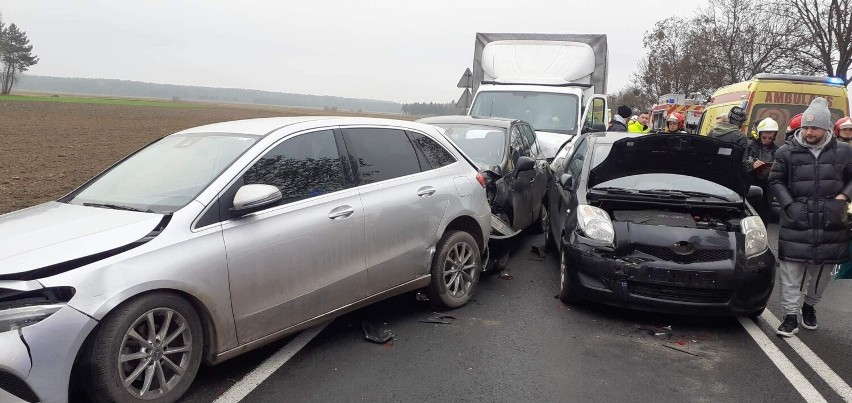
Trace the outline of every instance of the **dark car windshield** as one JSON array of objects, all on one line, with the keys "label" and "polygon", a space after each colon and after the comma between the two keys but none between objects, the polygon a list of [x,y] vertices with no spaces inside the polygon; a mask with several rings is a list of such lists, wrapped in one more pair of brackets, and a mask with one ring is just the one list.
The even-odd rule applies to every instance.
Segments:
[{"label": "dark car windshield", "polygon": [[227,167],[256,141],[256,137],[252,136],[221,134],[189,134],[168,136],[146,147],[120,163],[76,193],[68,202],[72,204],[109,208],[167,213],[172,212],[186,205],[211,183]]},{"label": "dark car windshield", "polygon": [[[736,192],[722,185],[700,178],[681,174],[659,173],[643,173],[612,179],[595,185],[591,189],[616,188],[644,191],[652,190],[702,193],[721,197],[730,201],[739,201],[740,197]],[[612,148],[612,144],[597,144],[594,149],[592,157],[591,168],[597,167],[606,159]]]},{"label": "dark car windshield", "polygon": [[444,135],[452,141],[466,154],[476,163],[488,166],[501,165],[504,157],[506,132],[504,128],[465,124],[432,124],[444,129]]},{"label": "dark car windshield", "polygon": [[548,93],[513,91],[486,91],[478,94],[471,108],[470,116],[495,117],[502,117],[523,120],[531,124],[535,131],[540,131],[567,134],[575,134],[576,128],[579,97],[571,94]]}]

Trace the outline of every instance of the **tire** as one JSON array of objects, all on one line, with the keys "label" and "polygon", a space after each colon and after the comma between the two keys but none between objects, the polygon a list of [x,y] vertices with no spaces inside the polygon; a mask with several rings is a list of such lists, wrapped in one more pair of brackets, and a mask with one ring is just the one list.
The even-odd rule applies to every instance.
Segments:
[{"label": "tire", "polygon": [[752,319],[752,320],[757,322],[762,314],[765,310],[766,309],[765,307],[750,313],[747,316]]},{"label": "tire", "polygon": [[[84,366],[88,380],[86,388],[90,398],[97,402],[153,402],[158,403],[175,402],[186,392],[197,373],[204,350],[201,320],[194,308],[189,302],[173,294],[165,293],[152,293],[134,299],[111,311],[101,323],[88,348],[89,353],[85,359]],[[135,375],[135,379],[126,387],[121,380]],[[149,333],[149,321],[153,321],[155,333]],[[145,392],[146,379],[150,379],[148,387]],[[120,362],[122,356],[128,358],[124,363]]]},{"label": "tire", "polygon": [[430,300],[438,308],[457,308],[465,305],[474,293],[482,270],[482,262],[477,243],[471,235],[462,231],[448,231],[438,243],[435,256],[432,263],[430,285],[428,289]]},{"label": "tire", "polygon": [[578,291],[576,285],[568,274],[568,269],[566,256],[566,252],[562,251],[560,254],[560,287],[558,296],[561,301],[565,303],[573,303],[579,301]]},{"label": "tire", "polygon": [[539,203],[538,207],[539,209],[538,219],[531,225],[531,229],[533,233],[540,233],[544,231],[544,222],[547,217],[546,213],[547,213],[546,207],[543,203]]},{"label": "tire", "polygon": [[544,246],[545,250],[549,251],[556,250],[556,246],[551,232],[549,217],[549,211],[544,207],[542,211],[541,224],[541,230],[544,236]]}]

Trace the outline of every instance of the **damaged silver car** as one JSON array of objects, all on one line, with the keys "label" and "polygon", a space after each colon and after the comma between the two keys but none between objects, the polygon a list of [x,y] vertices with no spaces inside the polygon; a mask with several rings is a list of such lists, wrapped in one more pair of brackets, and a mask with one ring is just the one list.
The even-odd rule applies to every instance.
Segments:
[{"label": "damaged silver car", "polygon": [[426,288],[434,304],[450,309],[467,303],[476,288],[490,229],[490,209],[476,168],[434,126],[383,119],[302,117],[247,120],[203,126],[167,136],[134,153],[63,198],[0,217],[0,389],[27,401],[66,402],[73,373],[93,401],[175,401],[187,390],[202,363],[215,364],[374,301],[411,290]]}]

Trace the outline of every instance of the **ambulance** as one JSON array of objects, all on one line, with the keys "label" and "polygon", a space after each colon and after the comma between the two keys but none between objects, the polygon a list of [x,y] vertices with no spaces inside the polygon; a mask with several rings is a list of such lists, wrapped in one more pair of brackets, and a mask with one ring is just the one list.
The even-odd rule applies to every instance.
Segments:
[{"label": "ambulance", "polygon": [[660,97],[657,104],[652,107],[650,119],[651,132],[664,132],[666,129],[666,120],[669,115],[676,112],[680,113],[684,116],[685,122],[685,129],[690,133],[696,133],[698,128],[699,123],[704,110],[705,106],[700,100],[692,99],[687,99],[684,94],[667,94]]},{"label": "ambulance", "polygon": [[747,118],[742,130],[753,138],[757,138],[756,125],[767,116],[777,121],[781,129],[781,134],[775,138],[779,146],[785,139],[783,132],[792,117],[803,112],[814,98],[823,97],[828,101],[832,122],[849,114],[848,94],[842,79],[833,77],[819,77],[762,73],[756,75],[750,80],[719,88],[712,96],[707,104],[699,125],[699,134],[707,135],[716,124],[718,119],[726,116],[732,107],[741,106],[746,110]]}]

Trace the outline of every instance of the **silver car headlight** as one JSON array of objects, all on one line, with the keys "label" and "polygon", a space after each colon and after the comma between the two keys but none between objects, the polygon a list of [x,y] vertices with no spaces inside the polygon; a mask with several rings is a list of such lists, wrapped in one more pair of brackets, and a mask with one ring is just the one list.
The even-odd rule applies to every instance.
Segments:
[{"label": "silver car headlight", "polygon": [[43,320],[59,310],[67,304],[59,303],[57,304],[26,306],[0,310],[0,333],[28,326],[39,322]]},{"label": "silver car headlight", "polygon": [[745,254],[746,258],[754,256],[764,252],[768,249],[768,237],[766,229],[761,219],[756,216],[752,216],[743,219],[741,222],[741,231],[745,236]]},{"label": "silver car headlight", "polygon": [[577,215],[579,228],[586,237],[611,244],[614,242],[614,230],[612,222],[608,214],[603,210],[599,208],[587,205],[579,205],[577,209]]},{"label": "silver car headlight", "polygon": [[26,291],[22,291],[6,288],[0,288],[0,333],[5,332],[32,325],[45,319],[66,306],[68,301],[73,297],[75,290],[70,287],[52,287]]}]

